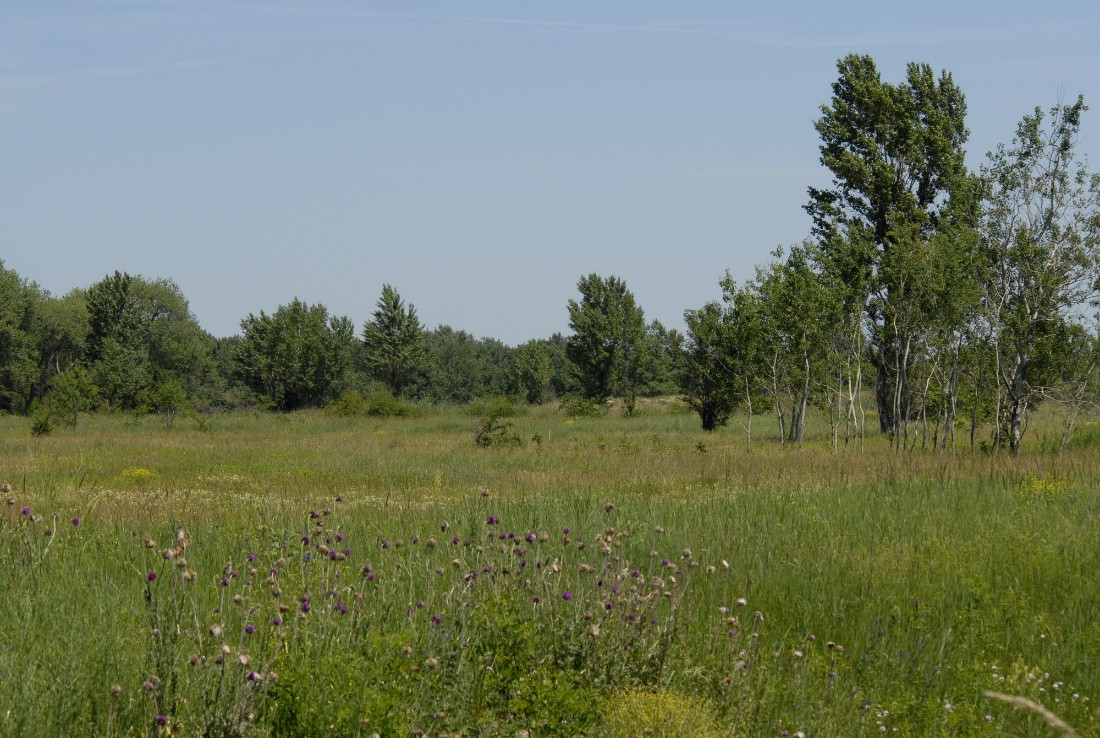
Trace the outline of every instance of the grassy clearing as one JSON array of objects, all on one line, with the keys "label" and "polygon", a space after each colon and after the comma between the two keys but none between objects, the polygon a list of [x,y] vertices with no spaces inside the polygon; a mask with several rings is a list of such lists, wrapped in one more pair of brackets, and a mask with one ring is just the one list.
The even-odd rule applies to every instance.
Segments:
[{"label": "grassy clearing", "polygon": [[987,699],[984,690],[1023,695],[1053,710],[1085,735],[1100,734],[1100,593],[1099,456],[1084,434],[1063,458],[1036,450],[1016,458],[967,453],[894,455],[873,440],[864,454],[832,454],[824,441],[786,450],[760,437],[750,456],[734,429],[707,436],[674,407],[651,407],[640,417],[567,418],[543,409],[512,419],[521,447],[477,449],[471,439],[472,418],[457,410],[394,420],[340,420],[320,414],[215,417],[206,431],[101,417],[46,438],[32,438],[18,419],[0,419],[0,473],[16,487],[0,514],[0,732],[7,734],[332,734],[591,735],[662,735],[1052,734],[1040,716]]}]

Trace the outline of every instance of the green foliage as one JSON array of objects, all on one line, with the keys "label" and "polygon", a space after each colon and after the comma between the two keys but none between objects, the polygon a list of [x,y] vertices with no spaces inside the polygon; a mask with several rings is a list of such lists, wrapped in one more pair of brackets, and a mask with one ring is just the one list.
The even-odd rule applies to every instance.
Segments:
[{"label": "green foliage", "polygon": [[507,391],[509,363],[512,351],[500,341],[486,338],[478,339],[465,331],[458,331],[444,325],[424,334],[426,350],[425,369],[412,391],[417,397],[435,403],[464,404],[477,397],[498,395]]},{"label": "green foliage", "polygon": [[577,395],[568,395],[560,399],[559,406],[559,410],[568,417],[572,418],[581,417],[594,417],[606,414],[607,410],[607,406],[597,402],[593,399]]},{"label": "green foliage", "polygon": [[714,301],[700,309],[686,311],[684,316],[687,327],[687,340],[683,358],[683,369],[681,373],[681,389],[690,407],[700,415],[703,431],[713,431],[726,423],[740,398],[738,385],[734,383],[731,371],[731,355],[727,324],[721,306]]},{"label": "green foliage", "polygon": [[575,376],[582,396],[601,404],[613,397],[624,397],[637,391],[637,376],[645,331],[644,315],[624,281],[614,276],[602,278],[594,273],[581,278],[578,285],[582,300],[567,302],[572,333],[567,342],[567,354],[574,367]]},{"label": "green foliage", "polygon": [[354,390],[347,390],[334,402],[324,407],[327,413],[344,417],[368,416],[383,417],[406,417],[416,414],[416,407],[399,399],[386,387],[375,384],[365,396]]},{"label": "green foliage", "polygon": [[243,340],[236,348],[235,357],[237,376],[255,392],[265,404],[282,411],[321,406],[347,377],[351,369],[351,353],[354,340],[352,322],[346,317],[330,317],[323,305],[309,305],[295,298],[290,304],[281,306],[270,317],[262,312],[258,317],[251,314],[242,321]]},{"label": "green foliage", "polygon": [[[1044,393],[1070,357],[1057,355],[1070,343],[1071,325],[1081,319],[1081,307],[1100,296],[1100,174],[1088,172],[1086,158],[1077,151],[1083,113],[1088,109],[1080,96],[1073,105],[1054,105],[1046,115],[1038,108],[1019,122],[1011,147],[998,146],[984,171],[990,187],[983,222],[991,267],[986,287],[991,322],[1003,393],[996,441],[1018,452],[1028,411]],[[1070,354],[1092,353],[1083,346]]]},{"label": "green foliage", "polygon": [[364,324],[363,334],[366,367],[371,377],[386,384],[395,396],[401,397],[405,392],[427,368],[427,345],[422,326],[412,305],[406,305],[392,286],[385,284],[371,321]]},{"label": "green foliage", "polygon": [[520,345],[512,352],[510,372],[512,385],[529,404],[541,404],[551,397],[554,372],[550,351],[545,342],[532,340]]},{"label": "green foliage", "polygon": [[[821,138],[821,161],[835,176],[831,188],[809,188],[810,200],[806,208],[814,220],[814,232],[824,248],[826,260],[838,262],[832,270],[855,291],[871,324],[871,357],[877,372],[876,395],[882,432],[897,430],[912,404],[911,390],[903,375],[902,362],[908,362],[909,326],[895,319],[899,313],[909,311],[910,289],[921,284],[921,277],[908,267],[921,264],[920,259],[895,258],[895,250],[921,250],[938,232],[962,232],[975,226],[980,184],[966,169],[964,145],[968,137],[965,98],[947,71],[936,78],[928,64],[909,63],[905,82],[898,85],[883,82],[871,56],[852,54],[840,60],[832,97],[815,126]],[[957,278],[967,278],[967,272],[956,271]]]},{"label": "green foliage", "polygon": [[144,409],[160,416],[164,419],[166,427],[172,427],[180,414],[194,413],[194,408],[180,380],[173,375],[169,374],[161,378],[147,394],[143,402]]},{"label": "green foliage", "polygon": [[0,259],[0,410],[12,412],[25,412],[29,407],[33,382],[36,376],[37,363],[33,348],[34,344],[33,331],[35,307],[40,295],[37,287],[19,276],[15,271],[4,268]]},{"label": "green foliage", "polygon": [[95,409],[99,403],[99,389],[94,380],[94,376],[81,365],[74,365],[51,380],[51,391],[42,405],[65,420],[66,424],[74,427],[80,414]]},{"label": "green foliage", "polygon": [[478,399],[467,404],[465,412],[474,416],[486,416],[491,415],[501,418],[518,416],[527,409],[517,406],[517,399],[510,396],[502,395],[493,397]]},{"label": "green foliage", "polygon": [[[157,378],[166,373],[175,375],[188,395],[216,396],[217,375],[213,356],[214,340],[199,327],[180,288],[170,279],[149,280],[116,271],[88,289],[85,296],[89,328],[83,358],[101,388],[102,399],[108,409],[136,409],[151,392],[156,392]],[[67,320],[70,327],[81,316],[77,314]]]},{"label": "green foliage", "polygon": [[467,406],[467,411],[478,416],[473,432],[475,444],[479,447],[486,448],[491,446],[520,445],[523,441],[514,430],[511,422],[503,419],[517,416],[518,412],[512,399],[504,396],[475,402]]}]

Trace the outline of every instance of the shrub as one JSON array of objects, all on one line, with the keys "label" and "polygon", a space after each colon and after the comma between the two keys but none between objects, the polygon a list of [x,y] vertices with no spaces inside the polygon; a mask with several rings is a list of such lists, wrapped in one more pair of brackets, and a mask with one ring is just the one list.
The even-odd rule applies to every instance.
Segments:
[{"label": "shrub", "polygon": [[475,444],[480,447],[485,448],[496,445],[520,445],[523,441],[513,429],[513,424],[509,421],[502,421],[498,415],[492,414],[479,418],[475,424],[473,433]]},{"label": "shrub", "polygon": [[602,415],[606,412],[606,406],[592,399],[586,398],[576,395],[568,395],[563,397],[559,404],[560,411],[569,417],[590,417]]},{"label": "shrub", "polygon": [[603,733],[610,736],[645,735],[662,736],[668,738],[702,738],[719,735],[712,707],[706,700],[664,690],[649,690],[642,688],[636,688],[628,691],[615,693],[608,702],[603,723]]},{"label": "shrub", "polygon": [[504,417],[515,417],[522,412],[515,399],[510,396],[498,396],[493,398],[484,398],[471,401],[466,408],[468,414],[479,417],[495,416],[499,418]]},{"label": "shrub", "polygon": [[340,398],[326,407],[326,412],[343,417],[370,416],[383,417],[406,417],[415,414],[415,407],[395,397],[389,389],[379,385],[372,388],[365,397],[355,390],[349,390],[343,393]]}]

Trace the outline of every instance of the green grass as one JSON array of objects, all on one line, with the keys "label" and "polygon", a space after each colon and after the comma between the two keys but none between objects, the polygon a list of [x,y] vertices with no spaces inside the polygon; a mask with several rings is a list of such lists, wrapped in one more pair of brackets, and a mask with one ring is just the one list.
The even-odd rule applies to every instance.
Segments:
[{"label": "green grass", "polygon": [[[480,449],[472,443],[472,417],[456,408],[399,419],[340,419],[320,414],[216,416],[204,431],[180,425],[169,431],[153,419],[90,418],[45,438],[31,437],[25,419],[0,418],[0,476],[14,485],[0,523],[0,734],[357,734],[566,735],[617,735],[641,715],[658,734],[756,735],[870,735],[1053,735],[1039,717],[983,697],[985,689],[1026,696],[1053,710],[1084,735],[1100,735],[1100,524],[1100,457],[1081,440],[1064,457],[1043,452],[1042,428],[1057,429],[1057,417],[1035,423],[1033,446],[1022,455],[892,453],[881,439],[869,439],[866,452],[831,453],[820,427],[803,448],[780,448],[758,418],[752,455],[736,427],[708,436],[672,402],[645,406],[640,417],[565,418],[546,407],[511,418],[522,446]],[[185,569],[162,557],[179,526],[186,531]],[[318,545],[351,549],[345,560],[329,560]]]}]

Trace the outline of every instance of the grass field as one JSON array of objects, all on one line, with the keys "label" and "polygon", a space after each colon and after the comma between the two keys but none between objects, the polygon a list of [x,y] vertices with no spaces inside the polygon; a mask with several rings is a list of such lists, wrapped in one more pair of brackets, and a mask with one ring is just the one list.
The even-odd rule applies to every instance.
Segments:
[{"label": "grass field", "polygon": [[779,448],[773,427],[757,418],[751,455],[737,424],[709,436],[674,402],[645,405],[640,417],[567,418],[545,407],[511,418],[521,444],[478,449],[471,437],[472,418],[457,408],[400,419],[340,419],[321,413],[215,416],[201,429],[184,420],[170,430],[154,418],[91,417],[46,437],[32,437],[26,418],[0,418],[0,478],[13,486],[0,513],[0,729],[3,735],[610,735],[1057,735],[1040,716],[983,696],[986,690],[1024,696],[1051,709],[1086,736],[1100,733],[1100,427],[1084,425],[1065,456],[1045,451],[1057,433],[1056,417],[1034,423],[1023,455],[892,453],[881,439],[869,439],[865,452],[833,453],[820,427],[802,448]]}]

